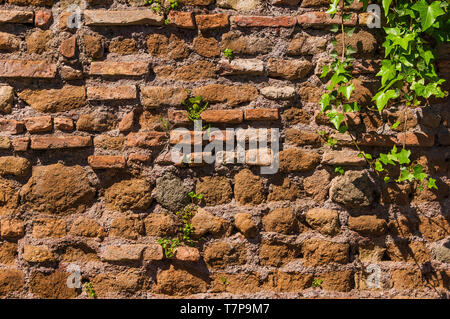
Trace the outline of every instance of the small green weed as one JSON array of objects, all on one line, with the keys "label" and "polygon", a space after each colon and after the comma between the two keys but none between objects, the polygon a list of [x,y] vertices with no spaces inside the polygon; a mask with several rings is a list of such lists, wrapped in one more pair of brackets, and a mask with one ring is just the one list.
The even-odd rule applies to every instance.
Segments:
[{"label": "small green weed", "polygon": [[229,280],[228,282],[226,277],[221,277],[220,279],[222,283],[223,284],[225,285],[229,285],[230,284]]},{"label": "small green weed", "polygon": [[187,107],[188,117],[191,121],[195,121],[199,119],[200,119],[201,115],[202,112],[207,108],[209,103],[208,102],[204,102],[202,96],[195,96],[197,97],[192,97],[185,100],[182,104]]},{"label": "small green weed", "polygon": [[334,172],[338,173],[342,175],[344,175],[345,171],[341,166],[337,166],[334,168]]},{"label": "small green weed", "polygon": [[89,282],[84,285],[84,289],[88,295],[90,297],[95,299],[96,297],[97,299],[97,296],[93,287],[93,284],[90,282]]},{"label": "small green weed", "polygon": [[323,280],[316,278],[314,278],[312,283],[312,287],[321,288],[322,288],[321,286],[323,282]]},{"label": "small green weed", "polygon": [[231,60],[232,58],[233,60],[233,50],[228,48],[224,50],[224,53],[225,57],[226,57]]},{"label": "small green weed", "polygon": [[158,243],[162,246],[164,253],[167,258],[172,258],[178,246],[180,246],[180,240],[177,238],[170,239],[166,238],[159,238],[158,241]]}]

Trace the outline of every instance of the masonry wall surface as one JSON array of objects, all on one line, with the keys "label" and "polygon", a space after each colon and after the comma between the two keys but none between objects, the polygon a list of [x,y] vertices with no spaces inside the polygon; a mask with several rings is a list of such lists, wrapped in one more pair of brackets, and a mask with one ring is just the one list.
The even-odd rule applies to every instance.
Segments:
[{"label": "masonry wall surface", "polygon": [[[67,279],[78,265],[84,284],[90,282],[98,297],[139,298],[170,297],[237,297],[304,298],[321,297],[444,298],[449,296],[450,274],[450,202],[449,198],[450,118],[449,100],[433,101],[432,107],[407,111],[406,143],[413,151],[412,157],[437,181],[438,190],[418,190],[417,185],[380,182],[352,147],[348,136],[337,134],[319,112],[318,102],[328,79],[319,79],[323,65],[329,62],[334,34],[329,30],[334,21],[325,14],[329,0],[182,0],[182,5],[165,17],[154,13],[142,0],[61,0],[1,0],[0,11],[0,296],[6,298],[89,298],[84,290],[67,287]],[[179,127],[193,128],[182,103],[188,96],[188,91],[211,103],[201,115],[204,124],[219,128],[278,128],[280,132],[280,171],[270,176],[259,173],[264,160],[235,164],[218,163],[189,165],[171,162],[169,150],[178,141],[172,131]],[[355,64],[355,99],[362,105],[371,106],[370,100],[380,83],[376,75],[382,54],[382,31],[366,27],[367,16],[356,2],[349,24],[357,27],[349,41],[357,51]],[[391,130],[391,124],[406,117],[400,108],[390,107],[381,115],[365,106],[359,114],[349,114],[348,120],[365,150],[373,154],[388,151],[392,145],[403,143],[403,133]],[[195,247],[181,246],[173,258],[166,258],[156,239],[176,237],[181,223],[175,213],[189,202],[187,195],[192,190],[205,196],[193,219]],[[449,79],[449,47],[440,47],[439,75]],[[338,140],[336,147],[329,147],[319,132],[328,132]],[[376,274],[380,280],[377,288],[368,284]],[[223,55],[225,48],[233,51],[232,61]],[[334,172],[337,165],[346,170],[344,175]],[[81,20],[73,19],[79,7]],[[312,286],[321,279],[321,288]]]}]

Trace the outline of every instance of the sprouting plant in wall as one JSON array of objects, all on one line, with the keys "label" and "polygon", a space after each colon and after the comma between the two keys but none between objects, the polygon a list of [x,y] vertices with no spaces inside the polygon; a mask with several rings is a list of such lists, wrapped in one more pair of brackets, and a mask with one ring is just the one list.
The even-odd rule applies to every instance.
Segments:
[{"label": "sprouting plant in wall", "polygon": [[[145,0],[144,3],[151,6],[152,10],[156,13],[168,14],[171,10],[177,9],[180,5],[180,1],[178,0],[169,0],[167,5],[167,1],[163,0]],[[168,19],[166,19],[167,21],[166,25],[167,24],[169,23]]]},{"label": "sprouting plant in wall", "polygon": [[312,283],[312,287],[317,288],[322,288],[323,279],[322,281],[322,279],[314,278]]},{"label": "sprouting plant in wall", "polygon": [[162,246],[164,253],[167,258],[171,258],[173,257],[178,246],[180,246],[180,240],[177,238],[167,239],[169,238],[159,238],[158,241],[158,243]]},{"label": "sprouting plant in wall", "polygon": [[231,60],[232,58],[233,60],[233,50],[228,48],[227,47],[224,51],[224,56]]},{"label": "sprouting plant in wall", "polygon": [[180,219],[182,224],[180,228],[181,234],[182,232],[181,238],[183,242],[190,246],[194,246],[195,242],[191,237],[194,231],[193,226],[191,221],[193,216],[197,210],[196,206],[192,204],[189,204],[184,208],[176,213],[176,214]]},{"label": "sprouting plant in wall", "polygon": [[93,287],[93,284],[90,282],[89,282],[84,285],[84,289],[89,297],[94,298],[94,299],[98,297],[97,296]]},{"label": "sprouting plant in wall", "polygon": [[222,283],[222,284],[226,286],[230,284],[230,283],[227,279],[226,277],[221,277],[220,279]]},{"label": "sprouting plant in wall", "polygon": [[189,192],[188,195],[191,199],[192,203],[198,202],[202,200],[203,199],[203,195],[202,194],[198,194],[192,191],[193,192]]},{"label": "sprouting plant in wall", "polygon": [[170,129],[170,125],[169,121],[168,121],[162,117],[160,117],[161,127],[164,129],[162,130],[169,131]]},{"label": "sprouting plant in wall", "polygon": [[338,174],[344,175],[345,171],[341,166],[337,166],[334,168],[334,172],[336,173],[340,173]]},{"label": "sprouting plant in wall", "polygon": [[204,102],[202,96],[197,96],[195,97],[191,97],[186,99],[182,104],[187,107],[188,117],[191,121],[195,121],[199,119],[200,119],[201,115],[202,112],[207,108],[209,104],[208,102]]}]

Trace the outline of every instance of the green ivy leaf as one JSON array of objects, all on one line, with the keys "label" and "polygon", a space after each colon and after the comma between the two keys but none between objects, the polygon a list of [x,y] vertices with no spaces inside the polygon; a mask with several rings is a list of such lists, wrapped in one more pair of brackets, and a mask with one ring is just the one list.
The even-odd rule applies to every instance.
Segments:
[{"label": "green ivy leaf", "polygon": [[382,77],[382,86],[384,86],[386,82],[390,80],[395,78],[397,74],[396,67],[390,60],[383,60],[382,63],[380,70],[376,75]]},{"label": "green ivy leaf", "polygon": [[382,4],[384,9],[385,15],[386,16],[388,15],[390,4],[391,6],[392,0],[382,0]]},{"label": "green ivy leaf", "polygon": [[431,189],[433,188],[438,189],[436,185],[436,181],[435,179],[430,177],[428,180],[427,185],[428,188]]},{"label": "green ivy leaf", "polygon": [[387,183],[390,181],[390,177],[386,176],[385,178],[384,176],[384,182]]},{"label": "green ivy leaf", "polygon": [[335,24],[331,27],[330,31],[335,33],[339,31],[339,25]]},{"label": "green ivy leaf", "polygon": [[327,76],[330,70],[330,69],[329,65],[324,65],[323,68],[322,73],[320,77],[321,78],[323,78]]},{"label": "green ivy leaf", "polygon": [[440,16],[445,14],[445,12],[441,7],[441,1],[435,1],[429,5],[426,0],[421,0],[412,5],[412,9],[419,12],[422,31],[426,30],[432,26],[436,20],[436,18]]},{"label": "green ivy leaf", "polygon": [[409,181],[413,181],[414,177],[414,176],[407,167],[403,167],[402,165],[400,172],[400,175],[397,181],[400,182],[407,180]]},{"label": "green ivy leaf", "polygon": [[347,100],[350,100],[352,92],[353,92],[355,88],[353,83],[351,83],[351,84],[347,86],[343,86],[339,87],[338,92],[342,94]]},{"label": "green ivy leaf", "polygon": [[331,111],[333,112],[330,112],[326,115],[329,117],[330,121],[335,127],[338,131],[339,130],[344,119],[344,114],[336,111]]},{"label": "green ivy leaf", "polygon": [[413,167],[413,173],[414,179],[419,180],[421,183],[427,176],[427,175],[421,171],[423,170],[422,165],[418,164],[417,165]]},{"label": "green ivy leaf", "polygon": [[376,101],[376,105],[379,112],[381,113],[382,111],[385,107],[389,100],[397,97],[397,94],[395,90],[388,90],[385,92],[382,91],[377,93],[372,99]]},{"label": "green ivy leaf", "polygon": [[397,155],[397,159],[400,165],[401,164],[408,164],[410,163],[410,159],[409,158],[411,154],[411,151],[403,149]]},{"label": "green ivy leaf", "polygon": [[395,129],[401,124],[400,121],[396,121],[391,127],[393,129]]},{"label": "green ivy leaf", "polygon": [[380,172],[384,170],[382,163],[378,160],[375,162],[375,170]]},{"label": "green ivy leaf", "polygon": [[338,5],[340,0],[332,0],[332,1],[329,8],[326,12],[328,14],[332,16],[333,18],[334,16],[337,12]]}]

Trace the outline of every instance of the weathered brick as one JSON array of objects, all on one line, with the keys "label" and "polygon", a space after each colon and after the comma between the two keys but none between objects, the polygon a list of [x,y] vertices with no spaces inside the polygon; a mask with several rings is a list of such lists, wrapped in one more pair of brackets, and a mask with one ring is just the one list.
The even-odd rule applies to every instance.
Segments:
[{"label": "weathered brick", "polygon": [[19,97],[37,111],[46,113],[61,112],[85,106],[86,102],[85,93],[85,88],[82,86],[65,86],[61,89],[35,90],[27,89],[19,93]]},{"label": "weathered brick", "polygon": [[147,25],[152,25],[156,26],[163,25],[163,21],[164,19],[163,15],[156,14],[151,10],[129,10],[125,11],[123,10],[119,11],[101,10],[86,10],[82,13],[84,14],[85,24],[89,26],[110,26]]},{"label": "weathered brick", "polygon": [[25,118],[24,120],[26,129],[31,133],[37,133],[48,132],[52,131],[53,124],[52,123],[52,117],[50,116],[41,116],[43,117],[39,117]]},{"label": "weathered brick", "polygon": [[146,154],[134,153],[130,153],[128,156],[128,163],[133,162],[149,163],[151,160],[151,155]]},{"label": "weathered brick", "polygon": [[322,160],[322,164],[331,165],[357,166],[364,166],[366,163],[365,159],[359,156],[358,157],[359,152],[347,149],[339,151],[330,150],[326,151],[323,155]]},{"label": "weathered brick", "polygon": [[52,11],[42,10],[40,11],[36,11],[35,14],[34,20],[35,26],[42,28],[43,28],[47,27],[50,23],[52,19]]},{"label": "weathered brick", "polygon": [[27,60],[0,60],[0,77],[11,78],[54,78],[56,74],[57,68],[56,64],[50,63],[46,61],[42,61],[36,60],[37,61]]},{"label": "weathered brick", "polygon": [[299,146],[304,145],[315,145],[320,144],[321,140],[319,135],[317,133],[309,131],[303,130],[299,130],[290,128],[286,130],[285,135],[285,139],[286,143],[293,145]]},{"label": "weathered brick", "polygon": [[367,146],[374,146],[387,147],[392,146],[398,141],[395,137],[387,135],[382,135],[368,134],[364,133],[361,138],[362,139],[358,142],[362,145]]},{"label": "weathered brick", "polygon": [[176,249],[175,255],[175,259],[183,261],[194,262],[200,260],[201,257],[199,252],[197,248],[193,247],[185,246],[181,246]]},{"label": "weathered brick", "polygon": [[[297,18],[297,23],[305,27],[312,26],[321,26],[335,24],[341,24],[341,15],[337,14],[331,19],[330,15],[324,12],[309,12],[299,15]],[[344,21],[344,25],[349,26],[356,25],[357,21],[357,14],[352,13],[351,18],[348,20]]]},{"label": "weathered brick", "polygon": [[49,250],[47,246],[40,245],[42,246],[25,245],[24,247],[24,251],[23,256],[24,260],[31,263],[37,263],[54,262],[56,261],[55,257],[51,251]]},{"label": "weathered brick", "polygon": [[274,44],[271,39],[262,37],[252,36],[253,35],[246,36],[242,33],[238,31],[230,31],[222,35],[221,47],[222,51],[226,49],[231,49],[233,52],[233,54],[239,54],[252,55],[265,54],[271,51]]},{"label": "weathered brick", "polygon": [[22,11],[7,9],[9,10],[0,10],[0,24],[3,23],[17,23],[32,24],[33,22],[34,12],[32,11]]},{"label": "weathered brick", "polygon": [[118,246],[108,246],[101,256],[101,260],[109,262],[136,262],[140,261],[143,251],[145,247],[144,245],[122,245]]},{"label": "weathered brick", "polygon": [[147,39],[147,45],[148,51],[151,55],[156,56],[163,59],[172,59],[176,60],[178,59],[187,58],[189,54],[189,48],[183,39],[174,33],[170,34],[170,38],[163,34],[155,33],[149,35]]},{"label": "weathered brick", "polygon": [[5,133],[14,134],[19,134],[23,132],[24,130],[24,122],[20,121],[13,120],[0,118],[0,131]]},{"label": "weathered brick", "polygon": [[94,112],[80,115],[80,116],[76,124],[76,126],[79,131],[96,132],[102,132],[107,131],[115,127],[116,123],[116,119],[113,113],[108,112],[99,110],[95,110]]},{"label": "weathered brick", "polygon": [[8,242],[4,242],[0,244],[0,264],[7,265],[14,265],[15,263],[15,258],[17,254],[17,244]]},{"label": "weathered brick", "polygon": [[234,24],[240,27],[292,27],[296,25],[297,21],[296,17],[286,16],[278,16],[274,17],[266,16],[232,16],[230,20]]},{"label": "weathered brick", "polygon": [[289,80],[303,79],[311,71],[313,67],[312,63],[306,60],[279,60],[272,58],[270,58],[267,65],[268,73],[269,77],[277,77]]},{"label": "weathered brick", "polygon": [[301,34],[296,34],[289,44],[287,55],[313,55],[318,54],[325,51],[327,42],[326,38],[312,36]]},{"label": "weathered brick", "polygon": [[187,111],[183,110],[170,110],[169,109],[168,114],[169,121],[176,125],[189,124],[190,122]]},{"label": "weathered brick", "polygon": [[207,57],[214,57],[219,56],[221,52],[220,49],[219,43],[215,38],[211,37],[210,37],[199,36],[194,39],[193,44],[193,48],[195,52],[202,56]]},{"label": "weathered brick", "polygon": [[[285,6],[296,6],[301,1],[299,0],[273,0],[270,2],[274,5]],[[302,1],[302,2],[306,2],[309,0],[304,0],[306,1]]]},{"label": "weathered brick", "polygon": [[226,101],[229,106],[236,106],[243,103],[250,102],[256,99],[258,95],[258,90],[252,85],[236,85],[230,86],[219,84],[212,84],[200,87],[193,90],[193,94],[202,96],[203,100],[212,103],[218,103]]},{"label": "weathered brick", "polygon": [[143,132],[131,133],[127,136],[126,141],[126,147],[151,147],[163,145],[166,143],[167,138],[167,134],[162,132],[151,131],[149,132]]},{"label": "weathered brick", "polygon": [[73,120],[69,118],[59,117],[55,117],[53,120],[55,128],[56,128],[63,131],[72,131],[74,128]]},{"label": "weathered brick", "polygon": [[153,86],[141,86],[140,90],[141,94],[141,102],[144,107],[152,108],[165,105],[170,106],[181,106],[182,102],[188,97],[188,95],[185,89],[180,87]]},{"label": "weathered brick", "polygon": [[0,157],[0,175],[8,175],[21,176],[25,176],[29,173],[30,167],[31,165],[29,160],[25,158],[12,156],[4,156]]},{"label": "weathered brick", "polygon": [[280,171],[285,172],[298,172],[311,170],[315,168],[319,163],[321,158],[319,154],[315,152],[311,151],[306,151],[301,149],[295,148],[290,148],[280,152],[279,157],[279,165]]},{"label": "weathered brick", "polygon": [[59,52],[65,57],[69,59],[74,58],[76,53],[76,36],[73,36],[69,38],[62,41],[60,47]]},{"label": "weathered brick", "polygon": [[133,110],[125,115],[119,123],[119,125],[118,127],[120,132],[127,132],[131,130],[133,126],[134,122],[134,118],[135,114]]},{"label": "weathered brick", "polygon": [[38,238],[60,238],[66,236],[66,223],[63,219],[49,218],[39,218],[33,221],[33,228],[32,233],[33,237]]},{"label": "weathered brick", "polygon": [[278,109],[262,108],[264,109],[251,109],[245,110],[244,114],[245,120],[253,121],[257,121],[262,120],[260,121],[275,120],[279,120]]},{"label": "weathered brick", "polygon": [[92,145],[92,141],[90,136],[72,136],[66,135],[68,136],[35,136],[31,137],[31,149],[35,150],[58,149],[73,148],[77,148],[88,147]]},{"label": "weathered brick", "polygon": [[22,137],[18,138],[14,138],[12,142],[13,148],[15,152],[22,152],[27,151],[30,140],[30,138],[28,137]]},{"label": "weathered brick", "polygon": [[404,141],[407,146],[422,147],[432,147],[434,144],[434,135],[430,134],[422,133],[406,132],[406,140],[405,138],[405,134],[403,133],[398,133],[397,138],[397,144],[402,145]]},{"label": "weathered brick", "polygon": [[0,32],[0,52],[12,52],[18,50],[20,46],[21,40],[20,38],[10,33],[2,32]]},{"label": "weathered brick", "polygon": [[124,156],[117,156],[103,155],[101,156],[89,156],[88,158],[88,162],[90,166],[94,169],[99,169],[120,168],[125,168],[126,164],[126,160]]},{"label": "weathered brick", "polygon": [[234,124],[241,123],[243,120],[243,114],[241,110],[207,110],[203,112],[202,111],[201,118],[202,120],[209,123],[219,123]]},{"label": "weathered brick", "polygon": [[204,30],[222,28],[227,27],[229,24],[229,16],[226,14],[220,13],[216,13],[218,14],[200,14],[195,16],[197,26],[200,30]]},{"label": "weathered brick", "polygon": [[158,77],[168,79],[191,82],[200,80],[205,79],[214,78],[216,71],[216,66],[213,62],[201,60],[193,63],[182,66],[177,68],[172,66],[167,65],[163,65],[155,66],[154,71]]},{"label": "weathered brick", "polygon": [[103,228],[99,223],[94,220],[82,217],[78,217],[73,223],[70,230],[70,234],[76,236],[90,237],[92,238],[97,237],[102,238],[105,236],[105,232]]},{"label": "weathered brick", "polygon": [[117,62],[106,61],[102,62],[92,62],[90,68],[90,75],[117,76],[142,76],[147,74],[149,70],[149,66],[147,62],[133,61],[135,62]]},{"label": "weathered brick", "polygon": [[192,12],[187,12],[175,11],[171,10],[168,15],[167,17],[169,20],[169,25],[181,28],[191,29],[195,29],[194,21],[193,19]]},{"label": "weathered brick", "polygon": [[264,62],[258,59],[234,59],[230,61],[228,60],[223,60],[219,61],[218,67],[218,71],[223,75],[263,75],[265,70],[264,66]]},{"label": "weathered brick", "polygon": [[314,266],[323,265],[331,263],[337,263],[344,264],[349,262],[349,253],[350,245],[347,243],[332,242],[332,241],[314,238],[315,239],[308,239],[302,243],[302,251],[306,260],[309,265]]},{"label": "weathered brick", "polygon": [[11,142],[9,138],[5,136],[0,136],[0,149],[6,150],[10,148],[11,146]]},{"label": "weathered brick", "polygon": [[136,86],[126,85],[128,86],[110,87],[87,87],[87,98],[90,100],[129,100],[136,99],[137,95]]},{"label": "weathered brick", "polygon": [[0,236],[3,238],[12,239],[16,239],[24,236],[25,230],[24,222],[20,220],[16,219],[6,219],[0,221]]}]

